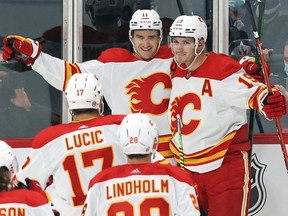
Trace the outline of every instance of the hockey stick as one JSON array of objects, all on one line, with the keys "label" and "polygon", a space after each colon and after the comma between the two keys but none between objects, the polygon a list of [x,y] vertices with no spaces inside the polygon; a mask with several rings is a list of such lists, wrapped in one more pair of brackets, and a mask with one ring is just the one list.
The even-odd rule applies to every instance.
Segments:
[{"label": "hockey stick", "polygon": [[179,114],[177,114],[177,125],[178,129],[179,143],[179,150],[180,166],[183,170],[185,166],[184,165],[184,155],[183,148],[182,133],[182,124],[181,119]]},{"label": "hockey stick", "polygon": [[[251,109],[250,112],[249,121],[249,125],[248,134],[250,142],[250,159],[252,158],[254,138],[254,120],[256,117],[256,121],[260,132],[263,133],[264,131],[262,127],[261,122],[258,115],[257,110],[253,109]],[[258,10],[259,14],[258,19],[258,24],[259,38],[261,39],[263,32],[264,16],[265,4],[265,0],[258,0]],[[259,64],[260,63],[259,58],[260,54],[259,53],[255,53],[255,59],[257,64]]]},{"label": "hockey stick", "polygon": [[186,14],[184,12],[183,6],[180,0],[176,0],[180,14],[182,15]]},{"label": "hockey stick", "polygon": [[259,36],[260,40],[261,40],[263,33],[264,20],[265,6],[266,0],[258,0],[259,11],[258,24],[258,28]]},{"label": "hockey stick", "polygon": [[[262,46],[257,29],[254,18],[251,6],[250,0],[246,0],[245,2],[251,22],[254,36],[260,59],[261,65],[262,63],[262,68],[265,80],[269,94],[272,94],[272,89],[266,62],[265,61],[264,55],[262,51]],[[280,119],[279,117],[275,117],[274,119],[276,123],[277,133],[278,131],[278,136],[281,146],[282,152],[284,157],[284,161],[286,166],[286,170],[288,173],[288,157],[287,150],[285,144],[284,137],[282,132],[282,128],[280,123]]]}]

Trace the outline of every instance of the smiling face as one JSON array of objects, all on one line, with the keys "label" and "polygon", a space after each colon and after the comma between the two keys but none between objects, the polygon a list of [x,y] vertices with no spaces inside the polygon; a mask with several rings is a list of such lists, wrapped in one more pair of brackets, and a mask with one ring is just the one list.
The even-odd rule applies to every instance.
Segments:
[{"label": "smiling face", "polygon": [[195,45],[194,38],[182,37],[173,37],[172,41],[171,42],[171,47],[175,58],[178,63],[181,64],[185,63],[188,67],[190,65],[195,57]]},{"label": "smiling face", "polygon": [[133,46],[135,51],[135,55],[140,59],[148,60],[149,59],[153,58],[153,57],[156,53],[158,50],[160,44],[161,38],[158,30],[134,30],[132,36],[131,41],[133,44]]}]

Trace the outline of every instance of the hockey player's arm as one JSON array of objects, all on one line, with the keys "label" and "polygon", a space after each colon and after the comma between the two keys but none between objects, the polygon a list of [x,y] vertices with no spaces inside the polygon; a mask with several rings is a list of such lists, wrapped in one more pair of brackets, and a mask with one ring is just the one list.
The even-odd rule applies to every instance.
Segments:
[{"label": "hockey player's arm", "polygon": [[[59,90],[64,91],[67,83],[71,76],[76,73],[87,72],[97,73],[97,69],[98,65],[102,65],[103,63],[96,61],[92,61],[92,68],[89,63],[87,64],[83,63],[83,68],[79,64],[73,63],[75,64],[70,63],[42,52],[42,45],[37,41],[27,38],[20,36],[13,35],[9,35],[3,39],[3,55],[2,53],[3,60],[8,61],[12,59],[21,60],[27,65],[32,66],[32,69],[39,73],[48,83],[54,87]],[[87,67],[84,65],[88,65]]]},{"label": "hockey player's arm", "polygon": [[32,69],[39,73],[47,82],[58,90],[65,91],[67,83],[73,74],[78,73],[92,73],[100,77],[103,70],[100,70],[104,64],[96,60],[87,61],[82,63],[73,63],[73,64],[58,58],[52,56],[43,52],[41,52],[38,58],[37,58],[32,66]]},{"label": "hockey player's arm", "polygon": [[99,200],[99,193],[95,193],[95,188],[92,187],[91,189],[90,186],[86,197],[85,202],[82,209],[82,216],[94,215],[98,215],[99,207],[99,202],[101,205],[101,202]]},{"label": "hockey player's arm", "polygon": [[41,52],[38,58],[37,58],[32,66],[32,69],[38,73],[51,85],[57,89],[61,91],[64,91],[67,83],[71,76],[76,73],[80,73],[80,70],[78,66],[77,68],[77,64],[73,64],[66,62],[63,60],[52,56],[43,52]]},{"label": "hockey player's arm", "polygon": [[[40,142],[38,137],[39,135],[40,134],[36,135],[32,143],[32,148],[25,162],[21,165],[21,169],[19,171],[15,176],[15,180],[24,183],[26,182],[26,178],[32,179],[37,181],[42,186],[40,187],[44,190],[47,186],[48,182],[51,183],[51,177],[49,176],[53,175],[53,171],[58,163],[59,159],[55,159],[55,155],[50,154],[54,151],[54,148],[34,148],[36,142]],[[48,150],[50,153],[49,155],[47,152]],[[42,138],[40,137],[40,139],[44,139]]]},{"label": "hockey player's arm", "polygon": [[[277,87],[272,87],[273,93],[268,95],[267,86],[259,82],[249,75],[240,71],[228,77],[226,80],[222,81],[222,93],[225,102],[240,108],[253,109],[255,108],[263,115],[269,120],[273,119],[275,117],[281,117],[287,113],[285,97],[281,93]],[[229,88],[229,92],[224,90]],[[237,95],[237,97],[234,96]]]},{"label": "hockey player's arm", "polygon": [[[246,73],[247,73],[255,79],[259,81],[260,82],[265,83],[265,80],[263,71],[260,64],[256,62],[256,61],[255,57],[245,56],[239,60],[239,62],[242,66]],[[270,67],[267,63],[268,74],[270,75]]]},{"label": "hockey player's arm", "polygon": [[176,186],[180,188],[177,189],[177,204],[178,202],[177,209],[177,215],[185,216],[188,215],[199,216],[200,214],[200,209],[197,196],[196,190],[192,186],[185,183],[179,182],[180,183]]},{"label": "hockey player's arm", "polygon": [[[65,67],[65,61],[56,58],[42,52],[42,45],[38,41],[16,35],[9,35],[3,39],[3,51],[2,56],[3,60],[8,61],[14,59],[19,61],[23,61],[27,66],[32,66],[32,69],[39,73],[47,82],[59,90],[62,90],[65,83],[66,74]],[[77,72],[77,69],[73,68],[72,63],[68,69],[72,68],[74,69],[70,71]]]}]

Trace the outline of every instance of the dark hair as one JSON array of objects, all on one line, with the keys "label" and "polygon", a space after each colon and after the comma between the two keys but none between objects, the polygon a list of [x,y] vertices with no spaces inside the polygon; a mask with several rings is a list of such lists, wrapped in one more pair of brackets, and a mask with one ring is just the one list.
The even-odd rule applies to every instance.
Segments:
[{"label": "dark hair", "polygon": [[1,168],[0,166],[0,192],[6,191],[9,190],[9,189],[11,185],[11,175],[9,170],[6,166],[2,166]]},{"label": "dark hair", "polygon": [[141,159],[147,157],[148,154],[133,154],[132,155],[128,155],[126,156],[130,159]]},{"label": "dark hair", "polygon": [[73,115],[77,115],[85,113],[92,113],[96,111],[98,112],[98,110],[94,109],[74,109],[76,110],[71,110],[71,112]]}]

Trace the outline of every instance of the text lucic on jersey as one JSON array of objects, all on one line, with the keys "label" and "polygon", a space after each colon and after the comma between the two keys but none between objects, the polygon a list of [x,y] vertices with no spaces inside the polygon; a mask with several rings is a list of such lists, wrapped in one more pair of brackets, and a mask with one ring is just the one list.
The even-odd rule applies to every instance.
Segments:
[{"label": "text lucic on jersey", "polygon": [[67,150],[72,150],[75,148],[82,148],[80,147],[86,146],[103,143],[103,134],[101,130],[98,130],[94,131],[85,132],[74,134],[71,136],[65,138],[65,141]]}]

